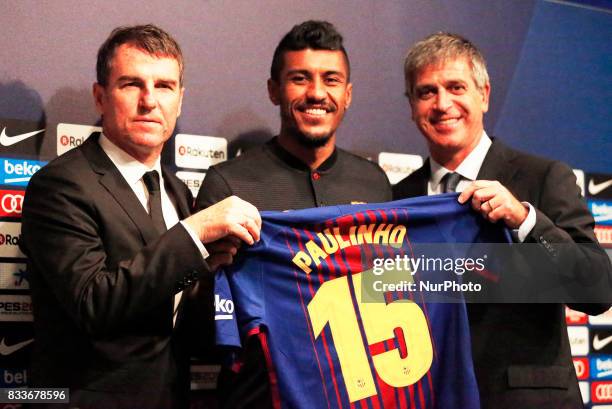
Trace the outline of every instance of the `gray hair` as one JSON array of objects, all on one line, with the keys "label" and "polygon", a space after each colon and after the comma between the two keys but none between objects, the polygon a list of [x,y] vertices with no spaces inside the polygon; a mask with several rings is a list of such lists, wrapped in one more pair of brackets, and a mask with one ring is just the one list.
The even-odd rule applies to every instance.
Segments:
[{"label": "gray hair", "polygon": [[472,77],[478,90],[482,93],[489,80],[489,76],[487,71],[485,59],[475,45],[465,38],[459,35],[442,32],[438,32],[429,36],[415,44],[408,52],[404,61],[404,69],[406,92],[406,96],[412,100],[414,96],[414,91],[416,77],[419,71],[429,65],[459,58],[466,58],[470,64],[472,73]]}]

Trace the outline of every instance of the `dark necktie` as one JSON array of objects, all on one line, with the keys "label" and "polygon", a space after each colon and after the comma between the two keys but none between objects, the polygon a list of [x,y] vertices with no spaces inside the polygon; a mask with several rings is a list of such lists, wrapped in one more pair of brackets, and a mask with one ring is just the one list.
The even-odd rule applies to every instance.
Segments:
[{"label": "dark necktie", "polygon": [[453,172],[449,172],[444,176],[442,180],[443,184],[443,191],[444,193],[455,192],[457,186],[461,179],[462,178],[460,174]]},{"label": "dark necktie", "polygon": [[167,229],[163,217],[161,200],[160,181],[158,172],[154,170],[145,173],[142,178],[148,191],[149,195],[148,203],[149,205],[149,213],[154,225],[160,234],[164,233]]}]

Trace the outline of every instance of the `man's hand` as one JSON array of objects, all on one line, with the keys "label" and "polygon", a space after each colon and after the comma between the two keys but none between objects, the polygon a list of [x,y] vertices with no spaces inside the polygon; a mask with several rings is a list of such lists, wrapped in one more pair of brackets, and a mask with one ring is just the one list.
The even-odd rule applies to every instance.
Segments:
[{"label": "man's hand", "polygon": [[215,204],[188,217],[184,221],[197,235],[203,244],[211,243],[230,236],[234,236],[252,246],[260,238],[261,220],[258,210],[251,204],[235,196],[231,196]]},{"label": "man's hand", "polygon": [[512,229],[518,229],[528,215],[528,209],[519,201],[502,185],[498,181],[478,180],[473,182],[460,194],[458,199],[459,203],[464,203],[471,198],[471,204],[473,209],[481,213],[487,219],[492,222],[503,220],[508,227]]},{"label": "man's hand", "polygon": [[229,236],[211,243],[207,244],[206,248],[209,253],[209,257],[207,258],[207,262],[212,271],[215,271],[218,267],[232,264],[234,256],[236,255],[242,243],[241,240],[234,236]]}]

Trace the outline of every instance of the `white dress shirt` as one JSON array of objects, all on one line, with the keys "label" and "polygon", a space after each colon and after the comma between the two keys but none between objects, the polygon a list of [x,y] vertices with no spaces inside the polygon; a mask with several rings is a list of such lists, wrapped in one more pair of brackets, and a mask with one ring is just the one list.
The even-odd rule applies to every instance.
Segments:
[{"label": "white dress shirt", "polygon": [[[100,134],[99,143],[102,149],[117,168],[132,190],[135,194],[145,210],[149,213],[148,200],[149,193],[142,178],[145,173],[152,170],[156,170],[160,176],[160,187],[162,207],[162,213],[165,224],[168,229],[179,223],[179,216],[165,188],[160,162],[160,158],[158,157],[153,167],[150,168],[137,160],[116,145],[103,134]],[[209,254],[197,236],[187,224],[181,222],[181,224],[186,230],[200,251],[203,257],[207,258]],[[177,310],[179,304],[182,296],[182,291],[174,295],[174,307],[173,324],[175,323]]]},{"label": "white dress shirt", "polygon": [[[471,182],[476,180],[485,158],[492,144],[490,137],[484,131],[477,145],[466,157],[454,171],[462,177],[455,190],[457,192],[462,192]],[[428,195],[431,195],[443,193],[443,186],[442,180],[446,174],[452,172],[438,163],[431,157],[429,158],[430,170],[430,178],[428,182]],[[521,202],[528,210],[528,215],[519,228],[513,231],[515,236],[519,242],[523,242],[535,225],[536,217],[535,210],[531,204],[527,202]]]}]

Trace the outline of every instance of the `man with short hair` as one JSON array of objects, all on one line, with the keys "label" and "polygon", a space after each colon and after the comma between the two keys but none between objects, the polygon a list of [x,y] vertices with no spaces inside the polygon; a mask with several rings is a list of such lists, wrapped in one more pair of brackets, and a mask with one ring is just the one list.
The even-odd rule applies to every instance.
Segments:
[{"label": "man with short hair", "polygon": [[[275,50],[268,82],[268,91],[271,102],[280,107],[281,129],[279,134],[263,146],[248,151],[233,160],[214,166],[208,170],[196,202],[199,208],[207,207],[230,195],[238,195],[263,210],[288,210],[342,204],[387,201],[391,199],[391,190],[385,173],[375,164],[336,147],[336,132],[351,102],[352,94],[349,60],[343,45],[343,38],[329,22],[307,21],[294,27],[283,38]],[[253,337],[245,347],[243,364],[237,375],[227,370],[222,372],[219,383],[222,408],[248,408],[271,407],[269,381],[261,345]]]},{"label": "man with short hair", "polygon": [[[92,88],[96,106],[102,117],[102,134],[93,135],[79,147],[54,160],[34,175],[29,184],[24,205],[21,246],[28,259],[36,339],[30,377],[32,387],[69,387],[71,408],[186,408],[189,383],[188,356],[184,346],[188,334],[180,333],[186,313],[184,305],[198,278],[206,277],[220,265],[230,263],[241,241],[251,244],[258,240],[261,221],[256,208],[234,196],[191,216],[192,197],[187,187],[160,163],[160,155],[166,141],[172,136],[181,108],[183,93],[183,59],[179,45],[165,31],[151,25],[115,28],[98,52],[97,81]],[[213,317],[203,317],[202,322],[211,321]]]},{"label": "man with short hair", "polygon": [[[408,53],[405,62],[406,95],[409,99],[413,119],[429,145],[430,157],[423,166],[394,187],[394,199],[450,192],[461,192],[458,199],[461,204],[470,201],[472,208],[491,222],[501,222],[514,231],[514,241],[535,244],[541,252],[543,264],[557,265],[556,274],[578,271],[570,279],[586,281],[585,291],[593,291],[593,299],[610,299],[603,294],[610,293],[611,271],[609,259],[597,243],[593,230],[594,221],[582,199],[573,171],[565,164],[519,152],[488,136],[483,127],[483,117],[489,106],[490,84],[483,56],[471,42],[457,34],[436,33],[415,44]],[[572,361],[564,317],[564,306],[560,302],[544,304],[468,304],[474,364],[483,408],[576,408],[583,406]],[[610,304],[571,304],[570,307],[592,314],[604,312]],[[576,269],[559,263],[556,245],[563,245],[564,256]],[[588,288],[590,283],[602,283],[603,287]],[[537,273],[539,266],[529,266]]]}]

